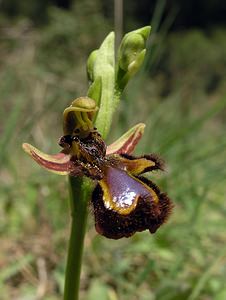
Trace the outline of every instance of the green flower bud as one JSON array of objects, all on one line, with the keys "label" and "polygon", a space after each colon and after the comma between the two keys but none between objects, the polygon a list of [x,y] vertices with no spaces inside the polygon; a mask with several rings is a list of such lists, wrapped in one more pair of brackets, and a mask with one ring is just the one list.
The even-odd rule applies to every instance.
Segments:
[{"label": "green flower bud", "polygon": [[119,67],[125,71],[127,71],[130,64],[134,62],[141,51],[144,49],[145,45],[145,41],[143,37],[139,34],[135,33],[132,34],[130,33],[126,35],[125,36],[121,44],[119,51]]},{"label": "green flower bud", "polygon": [[150,26],[147,26],[140,29],[127,33],[122,40],[119,50],[118,55],[118,59],[117,82],[118,86],[123,89],[129,80],[140,68],[143,62],[145,56],[146,50],[146,42],[148,38],[150,31]]}]

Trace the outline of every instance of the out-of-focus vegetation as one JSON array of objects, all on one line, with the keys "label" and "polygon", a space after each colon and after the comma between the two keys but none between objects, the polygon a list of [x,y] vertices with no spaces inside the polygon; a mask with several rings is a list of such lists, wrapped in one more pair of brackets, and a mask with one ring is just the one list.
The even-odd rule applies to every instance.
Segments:
[{"label": "out-of-focus vegetation", "polygon": [[[211,299],[222,300],[226,299],[225,277],[226,243],[225,163],[226,151],[225,122],[226,108],[226,28],[214,26],[207,31],[196,29],[169,32],[160,27],[159,32],[152,35],[149,51],[144,69],[128,88],[122,100],[109,140],[111,141],[137,122],[145,122],[147,126],[143,141],[136,153],[157,152],[167,161],[167,173],[151,175],[163,190],[167,191],[175,204],[174,212],[168,223],[152,236],[147,232],[136,234],[132,238],[114,241],[95,235],[91,208],[85,247],[84,262],[82,274],[82,299],[179,300]],[[0,19],[0,162],[0,235],[1,239],[0,256],[0,299],[37,299],[54,300],[62,298],[62,294],[69,224],[68,196],[66,178],[51,174],[35,165],[21,150],[21,143],[27,141],[50,153],[58,151],[57,141],[62,133],[62,111],[73,99],[86,93],[87,89],[85,65],[89,52],[98,46],[112,27],[112,21],[102,9],[101,1],[76,1],[72,9],[66,10],[48,5],[45,12],[46,24],[36,27],[30,18],[21,15],[13,18],[4,12]],[[131,15],[128,27],[132,26]],[[134,24],[140,23],[135,19]]]}]

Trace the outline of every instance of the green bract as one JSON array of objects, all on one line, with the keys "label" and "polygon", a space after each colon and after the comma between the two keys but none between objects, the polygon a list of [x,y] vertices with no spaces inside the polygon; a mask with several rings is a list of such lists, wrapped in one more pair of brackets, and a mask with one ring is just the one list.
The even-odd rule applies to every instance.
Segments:
[{"label": "green bract", "polygon": [[114,41],[115,39],[113,31],[106,38],[98,50],[92,52],[88,60],[87,69],[88,76],[91,80],[91,84],[88,92],[88,96],[94,99],[99,107],[99,111],[96,117],[95,124],[102,136],[103,136],[105,139],[109,131],[112,120],[113,113],[115,109],[114,87],[115,85],[115,74]]}]

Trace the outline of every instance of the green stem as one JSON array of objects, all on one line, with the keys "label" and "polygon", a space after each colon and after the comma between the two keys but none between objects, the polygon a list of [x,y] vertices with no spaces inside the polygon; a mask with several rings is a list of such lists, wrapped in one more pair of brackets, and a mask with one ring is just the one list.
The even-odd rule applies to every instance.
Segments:
[{"label": "green stem", "polygon": [[87,211],[88,202],[90,198],[92,192],[93,186],[90,180],[86,178],[77,178],[69,176],[71,213],[72,220],[71,225],[71,232],[68,251],[68,256],[67,260],[66,273],[64,293],[64,300],[78,300],[79,298],[80,275],[81,271],[82,260],[84,240],[85,233],[86,229],[87,217],[88,209]]}]

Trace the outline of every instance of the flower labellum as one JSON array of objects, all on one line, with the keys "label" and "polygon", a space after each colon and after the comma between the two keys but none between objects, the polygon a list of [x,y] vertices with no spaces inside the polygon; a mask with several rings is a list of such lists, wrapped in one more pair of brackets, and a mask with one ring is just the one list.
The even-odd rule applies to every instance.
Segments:
[{"label": "flower labellum", "polygon": [[142,174],[156,170],[163,170],[163,162],[157,155],[151,154],[138,157],[132,156],[131,154],[142,135],[144,130],[144,124],[138,124],[132,128],[114,143],[107,147],[101,136],[92,124],[92,119],[97,108],[94,101],[84,96],[73,101],[71,106],[64,111],[64,131],[65,135],[60,138],[59,144],[63,149],[59,154],[53,155],[48,155],[43,153],[34,147],[28,144],[23,144],[23,148],[36,162],[48,170],[61,175],[80,176],[86,176],[97,182],[96,188],[94,189],[91,201],[93,208],[95,219],[95,226],[98,233],[108,238],[117,239],[130,236],[137,232],[143,231],[147,229],[153,233],[166,221],[171,211],[173,206],[171,201],[166,194],[161,192],[159,188],[150,180],[142,176]]}]

